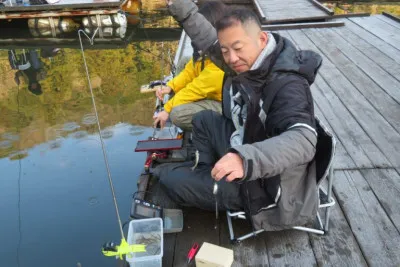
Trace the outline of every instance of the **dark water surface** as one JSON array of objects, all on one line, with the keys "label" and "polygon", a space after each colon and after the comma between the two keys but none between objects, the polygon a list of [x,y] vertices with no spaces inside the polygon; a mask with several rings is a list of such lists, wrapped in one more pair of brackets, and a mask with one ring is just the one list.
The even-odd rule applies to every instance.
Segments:
[{"label": "dark water surface", "polygon": [[[76,266],[79,262],[82,267],[116,266],[115,258],[105,258],[101,252],[102,243],[113,240],[119,242],[121,238],[119,232],[92,106],[81,53],[77,46],[70,48],[62,47],[57,51],[56,46],[48,48],[29,45],[23,50],[20,43],[16,49],[9,45],[6,50],[0,46],[0,204],[0,267],[23,266]],[[111,47],[95,45],[85,52],[98,106],[101,125],[122,219],[128,220],[132,193],[136,191],[137,178],[143,169],[145,154],[133,152],[138,140],[146,139],[152,132],[151,125],[155,96],[139,94],[140,85],[161,78],[161,72],[169,73],[166,55],[164,64],[160,64],[163,52],[174,54],[178,41],[161,42],[157,41],[140,41]],[[22,63],[22,57],[28,57],[32,66],[26,70],[13,69],[13,65]],[[12,58],[13,52],[16,56],[16,63]]]}]

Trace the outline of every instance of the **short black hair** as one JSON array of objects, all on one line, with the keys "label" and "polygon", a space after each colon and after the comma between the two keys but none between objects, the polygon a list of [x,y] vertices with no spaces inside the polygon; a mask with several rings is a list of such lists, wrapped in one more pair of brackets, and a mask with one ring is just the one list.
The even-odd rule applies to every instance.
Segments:
[{"label": "short black hair", "polygon": [[216,28],[217,32],[223,30],[232,26],[238,23],[239,22],[243,25],[249,22],[253,22],[261,28],[261,24],[256,14],[251,10],[247,8],[229,8],[227,11],[221,19],[217,21],[215,28]]}]

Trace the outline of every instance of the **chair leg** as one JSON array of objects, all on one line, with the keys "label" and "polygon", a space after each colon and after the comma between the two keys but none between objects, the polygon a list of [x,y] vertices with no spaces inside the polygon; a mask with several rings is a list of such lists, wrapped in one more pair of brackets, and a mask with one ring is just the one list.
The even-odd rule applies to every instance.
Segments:
[{"label": "chair leg", "polygon": [[300,226],[297,226],[293,227],[293,229],[302,231],[309,232],[322,235],[325,233],[323,230],[320,230],[312,228],[304,227]]},{"label": "chair leg", "polygon": [[238,238],[232,241],[236,242],[240,242],[248,238],[253,237],[265,231],[264,229],[260,229],[260,230],[255,231],[245,235],[241,236]]},{"label": "chair leg", "polygon": [[293,229],[308,232],[309,232],[322,235],[325,233],[323,226],[323,223],[320,216],[319,212],[317,210],[317,218],[319,226],[319,229],[307,227],[301,226],[297,226],[291,228]]},{"label": "chair leg", "polygon": [[[226,213],[228,224],[230,239],[232,243],[237,243],[242,241],[248,238],[255,236],[260,233],[266,231],[262,229],[261,229],[239,237],[237,238],[235,238],[234,231],[233,232],[232,217],[231,215],[236,213],[230,213],[228,210]],[[242,215],[233,215],[236,217],[241,218]]]},{"label": "chair leg", "polygon": [[229,232],[230,236],[230,240],[233,241],[234,241],[234,234],[232,225],[232,221],[231,217],[228,210],[227,212],[226,212],[226,213],[228,224]]},{"label": "chair leg", "polygon": [[[328,190],[327,194],[328,200],[330,203],[332,196],[332,190],[334,175],[333,167],[331,167],[329,171],[328,184]],[[327,207],[326,209],[325,218],[325,224],[324,228],[325,232],[328,232],[329,228],[329,223],[330,211],[331,207]]]},{"label": "chair leg", "polygon": [[323,230],[324,230],[324,226],[322,221],[321,218],[321,217],[318,211],[317,212],[317,218],[319,226],[320,229]]}]

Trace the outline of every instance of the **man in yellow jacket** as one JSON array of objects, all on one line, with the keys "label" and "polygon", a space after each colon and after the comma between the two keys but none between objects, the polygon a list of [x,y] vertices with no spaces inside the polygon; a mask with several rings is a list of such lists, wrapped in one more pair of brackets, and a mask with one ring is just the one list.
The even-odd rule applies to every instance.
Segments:
[{"label": "man in yellow jacket", "polygon": [[[166,121],[170,118],[175,125],[183,129],[192,129],[191,121],[194,114],[203,110],[212,110],[221,113],[222,87],[224,72],[213,63],[207,57],[203,58],[199,58],[194,55],[190,61],[185,66],[184,70],[176,77],[167,83],[167,86],[159,87],[156,91],[157,96],[161,101],[164,94],[168,94],[173,91],[174,95],[164,106],[164,111],[157,114],[154,118],[154,125],[160,124],[161,128],[165,126]],[[213,26],[223,12],[225,7],[223,3],[219,1],[209,1],[202,4],[199,11]]]},{"label": "man in yellow jacket", "polygon": [[[167,83],[167,86],[159,87],[156,93],[157,97],[161,100],[164,94],[168,94],[173,91],[174,95],[164,106],[164,110],[156,115],[154,123],[159,123],[163,128],[169,117],[173,124],[183,129],[191,129],[191,120],[193,115],[199,111],[209,109],[221,113],[222,84],[224,72],[212,63],[210,59],[205,59],[203,64],[200,59],[194,63],[192,58],[186,65],[184,69],[178,76]],[[204,65],[204,70],[200,68]]]}]

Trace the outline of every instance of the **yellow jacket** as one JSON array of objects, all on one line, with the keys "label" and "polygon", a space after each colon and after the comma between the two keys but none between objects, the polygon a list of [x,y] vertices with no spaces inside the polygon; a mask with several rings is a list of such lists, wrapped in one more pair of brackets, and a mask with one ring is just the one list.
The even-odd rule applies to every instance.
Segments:
[{"label": "yellow jacket", "polygon": [[222,99],[222,85],[224,74],[224,72],[215,65],[208,59],[204,59],[204,69],[201,71],[201,59],[193,64],[193,59],[191,59],[185,66],[184,70],[180,74],[166,84],[173,90],[175,94],[164,106],[164,110],[170,113],[172,109],[176,106],[201,100],[206,99],[221,101]]}]

